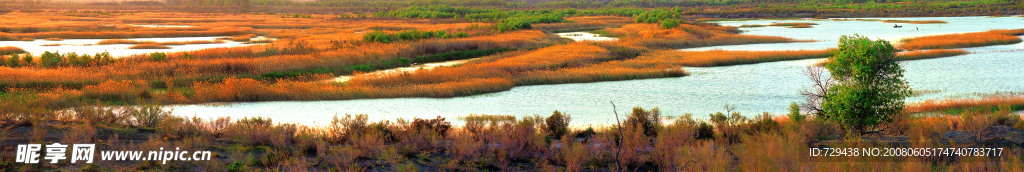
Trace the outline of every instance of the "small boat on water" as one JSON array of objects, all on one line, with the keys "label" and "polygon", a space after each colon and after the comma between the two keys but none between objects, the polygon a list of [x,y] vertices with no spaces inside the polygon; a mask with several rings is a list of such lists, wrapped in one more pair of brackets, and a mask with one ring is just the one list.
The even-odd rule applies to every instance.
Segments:
[{"label": "small boat on water", "polygon": [[902,28],[902,26],[895,24],[894,24],[893,28]]}]

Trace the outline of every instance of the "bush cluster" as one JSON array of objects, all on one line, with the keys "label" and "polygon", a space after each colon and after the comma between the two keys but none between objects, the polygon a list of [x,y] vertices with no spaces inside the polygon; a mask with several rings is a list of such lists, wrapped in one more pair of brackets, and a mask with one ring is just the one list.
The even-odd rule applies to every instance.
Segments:
[{"label": "bush cluster", "polygon": [[380,30],[376,30],[371,32],[367,33],[363,36],[363,40],[367,42],[371,42],[388,43],[398,41],[410,41],[424,39],[439,38],[443,39],[468,37],[470,35],[465,32],[461,32],[449,33],[443,30],[431,31],[408,30],[395,33],[390,33]]}]

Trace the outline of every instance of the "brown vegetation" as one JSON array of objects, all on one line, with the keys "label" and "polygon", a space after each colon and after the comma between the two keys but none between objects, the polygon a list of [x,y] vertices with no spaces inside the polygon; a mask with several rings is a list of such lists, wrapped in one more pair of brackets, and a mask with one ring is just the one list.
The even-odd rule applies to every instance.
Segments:
[{"label": "brown vegetation", "polygon": [[953,56],[968,54],[969,52],[959,49],[931,49],[929,50],[924,50],[906,51],[897,53],[897,57],[901,60],[909,60],[926,59],[939,58]]},{"label": "brown vegetation", "polygon": [[904,111],[911,113],[932,112],[956,108],[975,107],[991,107],[1005,105],[1024,106],[1024,96],[992,96],[975,99],[955,99],[933,100],[928,100],[918,103],[908,104]]}]

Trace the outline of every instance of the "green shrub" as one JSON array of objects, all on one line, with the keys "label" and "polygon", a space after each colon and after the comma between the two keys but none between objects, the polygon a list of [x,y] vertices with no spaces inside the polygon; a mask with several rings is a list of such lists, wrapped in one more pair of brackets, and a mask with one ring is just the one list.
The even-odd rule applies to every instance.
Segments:
[{"label": "green shrub", "polygon": [[796,102],[792,102],[788,109],[790,113],[788,115],[789,118],[792,122],[799,123],[805,120],[806,117],[805,116],[801,114],[801,110],[799,106],[799,105],[796,104]]},{"label": "green shrub", "polygon": [[757,116],[752,123],[749,124],[748,130],[747,134],[762,133],[766,133],[779,132],[781,125],[777,121],[773,120],[771,115],[767,113],[762,114]]},{"label": "green shrub", "polygon": [[680,25],[679,21],[675,19],[665,19],[667,20],[662,20],[660,23],[662,28],[665,29],[669,29],[674,28]]},{"label": "green shrub", "polygon": [[444,120],[446,119],[439,116],[434,119],[427,119],[415,118],[411,125],[412,125],[414,130],[421,131],[430,131],[440,135],[441,137],[447,136],[448,132],[452,127],[451,123]]},{"label": "green shrub", "polygon": [[650,136],[656,136],[658,131],[661,126],[660,118],[661,118],[660,110],[658,108],[654,108],[649,111],[644,110],[642,107],[634,107],[632,113],[626,118],[625,126],[635,128],[639,128],[643,130],[645,135]]},{"label": "green shrub", "polygon": [[559,139],[567,133],[568,133],[568,125],[570,121],[571,117],[567,114],[563,114],[556,110],[553,114],[546,119],[546,123],[548,135],[553,137]]},{"label": "green shrub", "polygon": [[165,53],[161,52],[154,52],[149,55],[149,60],[154,61],[162,61],[166,60],[167,56]]},{"label": "green shrub", "polygon": [[713,139],[714,137],[715,132],[713,126],[707,123],[702,121],[697,126],[697,139]]},{"label": "green shrub", "polygon": [[131,109],[130,117],[133,117],[136,126],[145,127],[154,127],[162,121],[170,116],[170,113],[164,110],[161,106],[151,105],[144,105]]}]

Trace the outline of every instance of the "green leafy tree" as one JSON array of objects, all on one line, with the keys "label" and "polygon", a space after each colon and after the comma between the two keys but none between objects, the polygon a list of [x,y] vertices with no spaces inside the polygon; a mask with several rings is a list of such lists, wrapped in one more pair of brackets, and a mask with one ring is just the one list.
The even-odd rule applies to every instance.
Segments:
[{"label": "green leafy tree", "polygon": [[667,19],[661,21],[661,27],[664,29],[669,29],[677,27],[680,25],[679,21],[675,19]]},{"label": "green leafy tree", "polygon": [[863,36],[841,36],[838,46],[838,50],[829,58],[832,62],[825,65],[837,83],[828,89],[821,104],[823,111],[823,117],[827,120],[841,124],[846,128],[854,130],[863,134],[873,132],[872,129],[881,123],[890,121],[892,116],[901,112],[904,104],[904,100],[911,92],[906,82],[903,78],[903,70],[897,62],[894,48],[889,42],[882,40],[873,41]]},{"label": "green leafy tree", "polygon": [[796,122],[800,122],[804,121],[805,117],[805,116],[801,114],[801,110],[799,105],[795,102],[792,102],[789,108],[787,109],[791,112],[788,115],[788,116],[792,121]]}]

